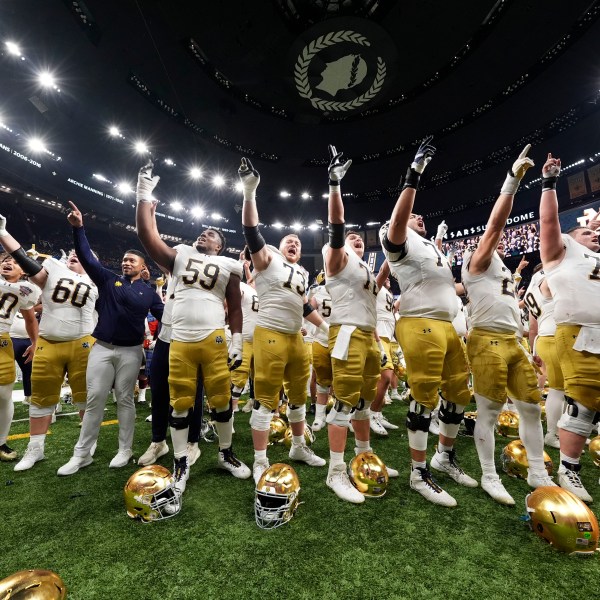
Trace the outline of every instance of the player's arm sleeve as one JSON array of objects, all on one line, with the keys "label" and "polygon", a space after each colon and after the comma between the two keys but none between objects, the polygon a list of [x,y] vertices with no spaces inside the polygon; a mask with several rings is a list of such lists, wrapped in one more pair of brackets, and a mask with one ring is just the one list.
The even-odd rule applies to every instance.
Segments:
[{"label": "player's arm sleeve", "polygon": [[397,262],[403,259],[407,255],[408,247],[407,249],[408,242],[407,238],[403,243],[399,244],[395,244],[390,241],[387,236],[387,231],[382,237],[381,241],[384,252],[389,262]]}]

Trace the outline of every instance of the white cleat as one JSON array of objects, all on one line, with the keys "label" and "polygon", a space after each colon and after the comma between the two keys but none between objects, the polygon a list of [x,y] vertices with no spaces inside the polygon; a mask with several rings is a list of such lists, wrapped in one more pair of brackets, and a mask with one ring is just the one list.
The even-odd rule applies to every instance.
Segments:
[{"label": "white cleat", "polygon": [[257,484],[265,470],[267,470],[270,465],[268,460],[263,460],[259,461],[255,461],[253,465],[253,471],[252,469],[253,478],[256,484]]},{"label": "white cleat", "polygon": [[293,460],[303,462],[310,466],[317,467],[325,466],[326,460],[318,456],[307,446],[304,444],[299,445],[292,445],[289,454],[289,458]]},{"label": "white cleat", "polygon": [[384,403],[385,405],[389,405],[392,404],[392,399],[389,393],[390,392],[386,392],[384,396]]},{"label": "white cleat", "polygon": [[530,472],[528,474],[527,481],[528,485],[533,488],[536,489],[540,487],[547,487],[558,486],[547,473],[545,470],[541,475],[536,475]]},{"label": "white cleat", "polygon": [[109,464],[109,468],[121,468],[126,466],[129,462],[133,455],[132,451],[129,449],[125,450],[119,450],[117,454],[114,457]]},{"label": "white cleat", "polygon": [[388,421],[385,416],[384,416],[380,413],[378,413],[378,420],[379,422],[385,429],[390,430],[396,430],[400,427]]},{"label": "white cleat", "polygon": [[330,469],[326,481],[326,485],[332,489],[339,498],[348,502],[356,504],[364,503],[365,499],[364,495],[355,488],[350,481],[346,471],[346,465],[342,463]]},{"label": "white cleat", "polygon": [[169,447],[164,439],[163,441],[159,442],[152,442],[144,454],[141,455],[138,460],[138,465],[143,466],[151,465],[156,463],[159,458],[165,455],[169,452]]},{"label": "white cleat", "polygon": [[388,473],[388,477],[391,478],[397,478],[399,477],[399,473],[398,470],[392,468],[388,465],[386,463],[386,469]]},{"label": "white cleat", "polygon": [[466,487],[474,488],[478,486],[478,482],[474,479],[465,473],[456,460],[456,453],[454,449],[448,452],[439,452],[437,449],[431,461],[431,466],[434,470],[445,473],[458,483]]},{"label": "white cleat", "polygon": [[326,423],[325,419],[319,420],[320,419],[315,419],[312,425],[312,428],[313,432],[319,431],[325,427]]},{"label": "white cleat", "polygon": [[232,447],[218,451],[218,466],[232,474],[235,477],[241,479],[248,479],[252,473],[247,465],[246,465],[237,458],[233,452]]},{"label": "white cleat", "polygon": [[32,468],[34,464],[44,459],[44,450],[42,446],[35,444],[36,445],[29,444],[21,460],[15,465],[14,470],[18,472],[28,470]]},{"label": "white cleat", "polygon": [[571,492],[584,502],[590,503],[594,500],[582,484],[580,477],[581,465],[569,463],[566,466],[564,462],[561,462],[557,476],[558,484],[563,488]]},{"label": "white cleat", "polygon": [[80,469],[90,465],[93,461],[93,457],[89,454],[83,457],[73,456],[71,458],[67,463],[58,469],[57,475],[62,476],[68,476],[77,473]]},{"label": "white cleat", "polygon": [[560,441],[558,435],[550,432],[545,434],[544,440],[544,444],[549,447],[560,449]]},{"label": "white cleat", "polygon": [[435,504],[446,507],[453,507],[457,505],[456,500],[439,486],[430,473],[429,469],[417,467],[412,469],[409,482],[411,488],[419,493],[427,500]]},{"label": "white cleat", "polygon": [[377,414],[371,412],[370,419],[370,429],[375,433],[382,436],[388,436],[388,433],[386,429],[383,425],[379,420]]},{"label": "white cleat", "polygon": [[396,389],[389,391],[389,395],[392,401],[397,401],[397,402],[401,401],[401,397],[397,389]]},{"label": "white cleat", "polygon": [[[188,466],[190,467],[194,465],[201,455],[201,450],[199,447],[198,443],[194,443],[188,442],[187,447]],[[168,453],[168,446],[167,451]]]},{"label": "white cleat", "polygon": [[515,502],[511,495],[507,492],[502,483],[499,476],[497,475],[483,475],[481,481],[481,488],[495,500],[501,504],[509,506],[514,506]]}]

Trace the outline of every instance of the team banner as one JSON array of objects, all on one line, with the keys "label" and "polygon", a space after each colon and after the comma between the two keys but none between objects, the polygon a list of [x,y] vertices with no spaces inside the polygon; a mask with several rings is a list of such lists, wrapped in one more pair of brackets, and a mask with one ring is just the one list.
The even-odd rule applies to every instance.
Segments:
[{"label": "team banner", "polygon": [[587,170],[591,188],[591,192],[595,192],[600,191],[600,164],[595,165]]},{"label": "team banner", "polygon": [[585,179],[585,173],[586,172],[582,171],[567,178],[569,190],[570,198],[573,199],[585,195],[587,192],[587,187]]}]

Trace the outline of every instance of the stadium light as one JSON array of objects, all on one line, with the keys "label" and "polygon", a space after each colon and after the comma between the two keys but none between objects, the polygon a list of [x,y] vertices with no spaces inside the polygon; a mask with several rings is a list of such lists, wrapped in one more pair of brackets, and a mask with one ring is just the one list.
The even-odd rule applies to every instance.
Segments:
[{"label": "stadium light", "polygon": [[275,229],[281,229],[283,228],[283,224],[279,222],[276,222],[272,224]]},{"label": "stadium light", "polygon": [[301,194],[301,198],[304,200],[306,200],[310,198],[310,194],[308,192],[304,192]]},{"label": "stadium light", "polygon": [[219,175],[215,175],[212,180],[212,184],[216,187],[218,188],[223,186],[224,184],[225,186],[225,180],[223,176]]},{"label": "stadium light", "polygon": [[302,229],[303,225],[301,223],[297,222],[296,222],[291,225],[292,230],[297,231],[301,229]]},{"label": "stadium light", "polygon": [[173,201],[170,206],[174,211],[178,211],[182,209],[183,207],[183,205],[178,201]]},{"label": "stadium light", "polygon": [[44,143],[40,138],[35,138],[35,137],[28,140],[28,146],[31,151],[36,152],[47,152],[47,150]]},{"label": "stadium light", "polygon": [[194,206],[191,210],[191,214],[195,217],[197,217],[199,218],[203,216],[204,212],[202,208],[198,206]]},{"label": "stadium light", "polygon": [[115,126],[110,126],[109,131],[110,135],[114,137],[122,137],[119,129]]},{"label": "stadium light", "polygon": [[237,181],[239,182],[236,182],[234,187],[235,191],[239,192],[243,192],[244,187],[242,182],[241,181]]},{"label": "stadium light", "polygon": [[312,231],[316,231],[316,230],[320,229],[320,226],[318,224],[314,223],[313,223],[308,226],[308,229]]},{"label": "stadium light", "polygon": [[148,148],[146,144],[142,141],[139,141],[134,144],[135,151],[141,154],[144,154],[148,152]]},{"label": "stadium light", "polygon": [[291,196],[291,194],[289,192],[285,191],[281,191],[280,193],[280,197],[283,198],[287,198]]},{"label": "stadium light", "polygon": [[16,43],[11,41],[6,41],[5,45],[8,51],[11,55],[17,56],[21,56],[21,52],[19,47]]},{"label": "stadium light", "polygon": [[202,172],[199,168],[195,167],[194,167],[190,169],[189,173],[192,179],[200,179],[202,176]]},{"label": "stadium light", "polygon": [[128,194],[133,192],[133,189],[128,183],[124,182],[120,182],[117,186],[118,191],[122,194]]},{"label": "stadium light", "polygon": [[211,215],[211,219],[216,220],[220,220],[223,218],[219,213],[215,212],[214,211]]}]

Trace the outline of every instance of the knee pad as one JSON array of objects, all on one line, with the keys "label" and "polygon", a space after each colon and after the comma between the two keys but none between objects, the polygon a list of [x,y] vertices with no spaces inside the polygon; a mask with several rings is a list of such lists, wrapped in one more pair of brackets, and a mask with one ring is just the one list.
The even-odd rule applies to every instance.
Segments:
[{"label": "knee pad", "polygon": [[35,418],[42,417],[51,416],[54,412],[56,405],[48,406],[40,406],[33,404],[29,405],[29,416]]},{"label": "knee pad", "polygon": [[306,413],[306,405],[297,406],[293,405],[288,405],[287,414],[288,420],[290,424],[293,423],[301,422],[305,421]]},{"label": "knee pad", "polygon": [[350,421],[350,414],[353,410],[351,406],[347,404],[343,403],[336,399],[334,406],[329,413],[326,418],[326,422],[329,424],[337,425],[341,427],[347,427]]},{"label": "knee pad", "polygon": [[465,407],[461,405],[448,401],[442,398],[438,414],[439,421],[440,421],[446,424],[452,424],[457,425],[461,423]]},{"label": "knee pad", "polygon": [[243,392],[243,388],[238,387],[232,384],[231,387],[231,395],[234,400],[239,400],[240,397]]},{"label": "knee pad", "polygon": [[354,420],[360,421],[363,420],[370,420],[370,410],[371,402],[361,398],[359,402],[352,412],[351,417]]},{"label": "knee pad", "polygon": [[250,420],[250,424],[251,428],[260,431],[270,431],[270,425],[273,415],[273,411],[272,411],[255,400]]},{"label": "knee pad", "polygon": [[415,432],[419,431],[424,432],[429,432],[429,428],[431,421],[431,410],[416,401],[411,397],[409,408],[406,419],[406,425],[409,430]]},{"label": "knee pad", "polygon": [[317,383],[316,388],[318,393],[327,394],[329,389],[327,386],[323,386]]},{"label": "knee pad", "polygon": [[557,426],[562,429],[587,438],[590,435],[594,425],[600,420],[600,413],[596,412],[585,407],[581,404],[569,397],[565,396],[567,403],[567,408],[559,420]]},{"label": "knee pad", "polygon": [[211,409],[211,416],[212,420],[218,423],[224,423],[229,422],[233,414],[232,404],[231,399],[227,406],[219,409]]},{"label": "knee pad", "polygon": [[172,428],[176,430],[181,430],[185,429],[189,427],[189,412],[188,410],[180,412],[173,410],[169,417],[169,423]]}]

